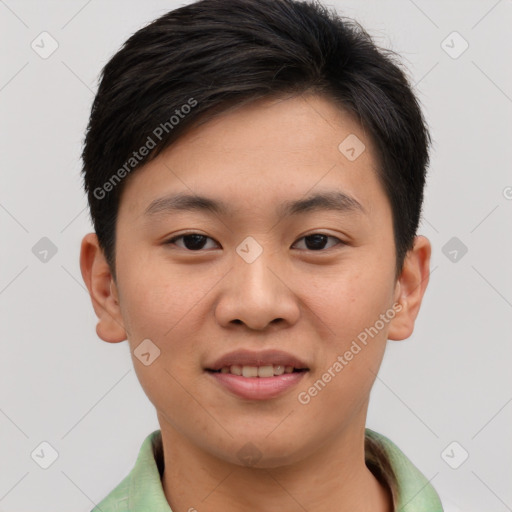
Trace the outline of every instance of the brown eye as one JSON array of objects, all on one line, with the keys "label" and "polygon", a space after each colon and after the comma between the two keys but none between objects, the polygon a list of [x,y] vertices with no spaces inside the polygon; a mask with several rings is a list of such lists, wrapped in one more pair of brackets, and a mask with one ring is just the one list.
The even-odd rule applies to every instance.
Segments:
[{"label": "brown eye", "polygon": [[[179,247],[192,251],[196,251],[200,250],[204,248],[208,240],[214,240],[207,236],[197,233],[193,233],[189,234],[181,235],[168,240],[167,244],[177,245]],[[179,240],[183,240],[183,246],[175,242]]]},{"label": "brown eye", "polygon": [[305,241],[305,248],[309,250],[317,251],[325,249],[329,239],[331,239],[338,242],[338,243],[331,244],[328,248],[330,248],[339,244],[344,244],[341,240],[333,236],[328,235],[319,233],[308,235],[300,239]]}]

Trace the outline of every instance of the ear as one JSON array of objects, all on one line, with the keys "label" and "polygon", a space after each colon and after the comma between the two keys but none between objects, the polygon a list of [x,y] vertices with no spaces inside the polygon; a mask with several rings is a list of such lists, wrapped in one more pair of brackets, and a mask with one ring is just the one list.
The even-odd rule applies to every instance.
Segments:
[{"label": "ear", "polygon": [[90,294],[94,310],[98,318],[96,329],[97,335],[106,342],[115,343],[126,340],[127,336],[120,310],[117,287],[95,233],[89,233],[82,240],[80,256],[80,265],[82,276]]},{"label": "ear", "polygon": [[413,331],[415,320],[418,314],[425,291],[429,281],[430,267],[431,245],[428,239],[423,236],[416,236],[413,247],[406,255],[402,272],[396,284],[395,293],[395,302],[400,304],[401,308],[391,321],[388,333],[388,338],[392,340],[402,340],[410,337]]}]

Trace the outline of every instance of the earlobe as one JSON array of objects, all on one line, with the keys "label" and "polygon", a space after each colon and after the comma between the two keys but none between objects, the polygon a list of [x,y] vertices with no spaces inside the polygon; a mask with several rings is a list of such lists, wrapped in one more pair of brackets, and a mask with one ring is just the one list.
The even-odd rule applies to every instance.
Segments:
[{"label": "earlobe", "polygon": [[110,268],[100,247],[95,233],[89,233],[82,240],[80,256],[80,263],[81,273],[90,295],[94,310],[98,318],[96,329],[98,336],[106,342],[115,343],[127,340],[127,335],[120,309],[117,287],[113,279]]},{"label": "earlobe", "polygon": [[401,275],[397,281],[395,292],[395,301],[400,304],[400,309],[390,323],[388,334],[388,339],[395,340],[402,340],[411,336],[414,328],[414,324],[420,308],[423,297],[429,281],[431,249],[431,245],[428,239],[423,236],[416,236],[413,247],[407,254],[404,263]]}]

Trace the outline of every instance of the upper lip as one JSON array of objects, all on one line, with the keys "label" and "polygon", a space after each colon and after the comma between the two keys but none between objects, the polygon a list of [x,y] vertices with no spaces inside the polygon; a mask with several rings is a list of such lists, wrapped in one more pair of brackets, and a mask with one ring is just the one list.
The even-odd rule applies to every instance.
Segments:
[{"label": "upper lip", "polygon": [[217,371],[224,367],[229,367],[233,365],[246,366],[261,366],[274,365],[291,366],[297,369],[308,369],[307,364],[294,355],[278,350],[253,351],[247,350],[238,350],[229,353],[219,358],[212,363],[206,366],[206,370],[212,370]]}]

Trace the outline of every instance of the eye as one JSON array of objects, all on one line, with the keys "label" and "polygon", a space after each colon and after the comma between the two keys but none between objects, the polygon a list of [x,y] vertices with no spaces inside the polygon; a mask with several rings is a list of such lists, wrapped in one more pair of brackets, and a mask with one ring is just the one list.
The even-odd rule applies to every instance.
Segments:
[{"label": "eye", "polygon": [[[198,233],[190,233],[182,235],[172,238],[165,243],[171,245],[176,245],[185,249],[192,251],[197,251],[205,248],[207,240],[213,240],[213,239],[205,235]],[[183,246],[175,242],[183,238]]]},{"label": "eye", "polygon": [[[198,233],[189,233],[175,237],[167,241],[166,244],[170,245],[174,245],[190,251],[199,251],[202,249],[216,248],[214,247],[207,247],[207,241],[210,240],[218,245],[211,237]],[[315,233],[301,238],[300,240],[293,245],[297,245],[301,240],[305,240],[305,248],[309,250],[316,251],[327,249],[337,245],[345,245],[344,242],[336,237],[320,233]],[[331,243],[331,245],[327,247],[329,239],[339,243]],[[183,239],[183,244],[176,242]]]},{"label": "eye", "polygon": [[[321,250],[326,248],[327,240],[330,239],[337,241],[344,246],[344,242],[339,239],[335,237],[324,234],[318,233],[308,235],[298,240],[305,240],[305,244],[307,249],[315,251]],[[329,248],[339,244],[335,244],[331,244]],[[295,245],[299,242],[297,242],[293,245]]]}]

